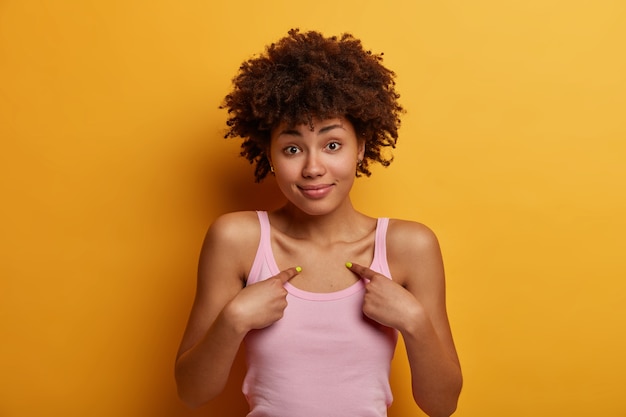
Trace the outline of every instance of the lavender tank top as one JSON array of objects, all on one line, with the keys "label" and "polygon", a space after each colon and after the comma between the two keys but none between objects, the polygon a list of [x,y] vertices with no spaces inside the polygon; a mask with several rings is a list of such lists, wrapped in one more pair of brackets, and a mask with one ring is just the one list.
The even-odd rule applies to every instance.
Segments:
[{"label": "lavender tank top", "polygon": [[[249,417],[344,417],[348,416],[371,417],[387,416],[387,410],[393,399],[389,383],[389,372],[397,340],[397,331],[370,320],[361,312],[365,284],[360,280],[351,286],[339,291],[328,293],[315,293],[304,291],[286,282],[288,306],[281,319],[265,329],[250,331],[245,339],[247,370],[243,385],[243,392],[250,406]],[[247,286],[280,273],[271,249],[269,220],[266,212],[258,211],[261,228],[260,244],[248,277]],[[380,217],[377,221],[374,256],[370,268],[391,278],[386,257],[386,233],[389,219]]]}]

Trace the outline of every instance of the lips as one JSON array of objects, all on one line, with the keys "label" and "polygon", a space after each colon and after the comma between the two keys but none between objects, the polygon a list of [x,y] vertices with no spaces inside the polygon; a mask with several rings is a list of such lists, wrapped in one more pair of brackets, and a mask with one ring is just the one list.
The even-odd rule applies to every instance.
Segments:
[{"label": "lips", "polygon": [[332,190],[333,186],[332,184],[319,184],[321,185],[316,185],[298,186],[302,194],[307,197],[313,199],[319,199],[324,197],[329,194]]}]

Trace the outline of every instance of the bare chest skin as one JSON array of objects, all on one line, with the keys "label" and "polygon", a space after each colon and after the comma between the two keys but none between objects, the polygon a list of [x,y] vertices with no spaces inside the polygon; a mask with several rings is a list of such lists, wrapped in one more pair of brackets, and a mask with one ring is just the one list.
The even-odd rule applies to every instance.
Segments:
[{"label": "bare chest skin", "polygon": [[320,293],[328,293],[342,290],[354,284],[359,278],[347,269],[345,265],[348,261],[368,266],[371,264],[374,254],[375,228],[354,241],[346,241],[330,242],[326,244],[321,244],[301,239],[296,239],[286,235],[272,228],[272,248],[276,262],[280,270],[292,266],[302,266],[302,272],[290,280],[290,284],[304,291]]}]

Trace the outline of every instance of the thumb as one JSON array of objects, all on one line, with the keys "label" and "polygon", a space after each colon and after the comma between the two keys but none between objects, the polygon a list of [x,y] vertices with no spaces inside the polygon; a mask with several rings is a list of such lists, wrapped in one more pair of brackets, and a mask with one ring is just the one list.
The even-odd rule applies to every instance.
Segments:
[{"label": "thumb", "polygon": [[297,266],[297,267],[288,268],[288,269],[282,271],[277,275],[276,276],[283,284],[287,282],[302,271],[301,267]]}]

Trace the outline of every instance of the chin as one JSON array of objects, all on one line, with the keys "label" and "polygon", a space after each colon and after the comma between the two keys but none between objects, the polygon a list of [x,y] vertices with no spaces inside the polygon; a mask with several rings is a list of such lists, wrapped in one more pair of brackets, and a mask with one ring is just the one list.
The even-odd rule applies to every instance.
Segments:
[{"label": "chin", "polygon": [[319,216],[326,215],[332,213],[338,209],[337,205],[322,201],[313,201],[315,202],[308,201],[304,202],[300,201],[295,202],[292,200],[290,202],[292,206],[304,214],[312,216]]}]

